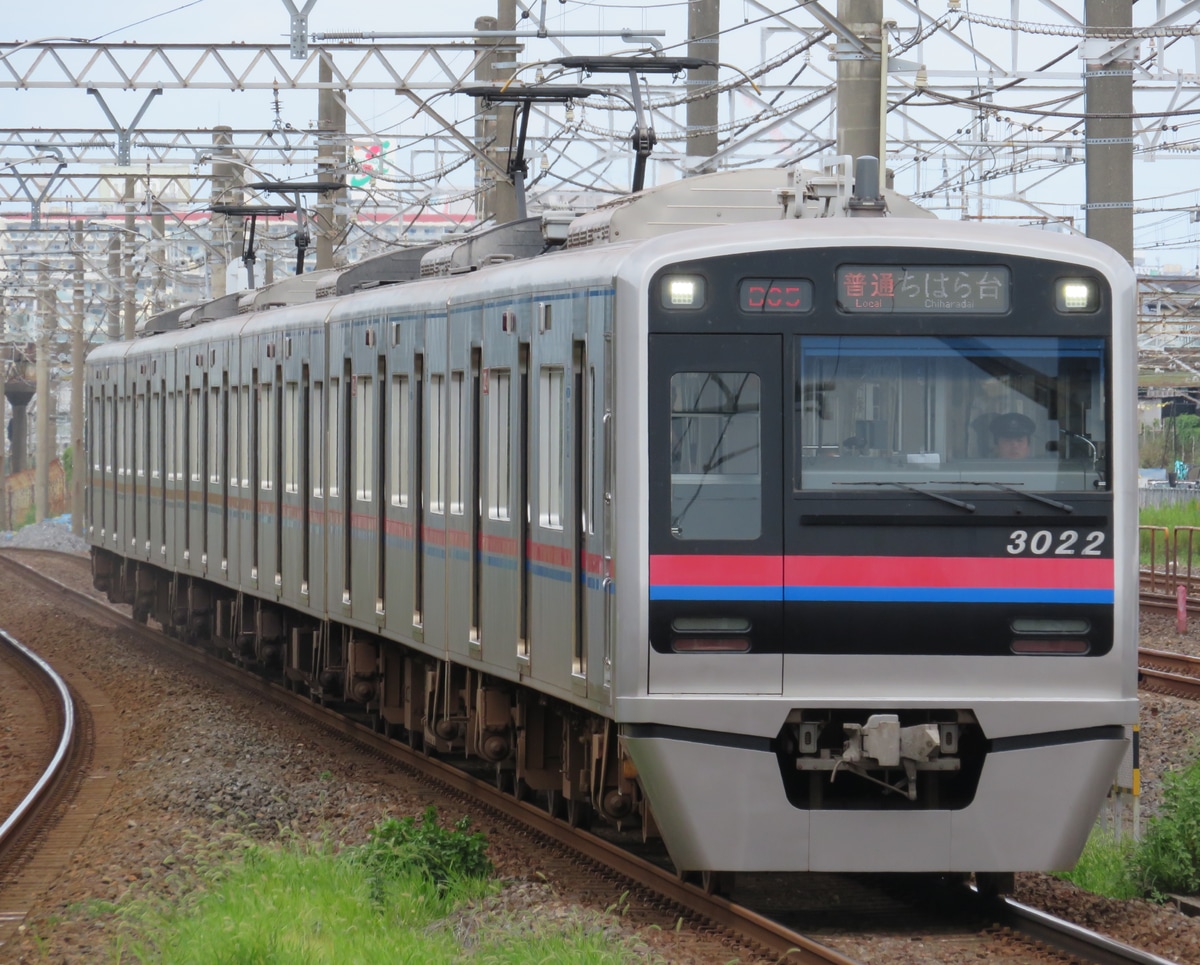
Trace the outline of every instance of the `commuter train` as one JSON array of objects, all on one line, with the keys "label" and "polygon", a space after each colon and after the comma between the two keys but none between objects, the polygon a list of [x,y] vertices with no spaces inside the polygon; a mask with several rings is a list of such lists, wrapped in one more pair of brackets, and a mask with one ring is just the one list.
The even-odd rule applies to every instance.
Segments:
[{"label": "commuter train", "polygon": [[647,190],[571,219],[548,214],[442,244],[297,278],[156,318],[135,341],[102,345],[88,357],[87,522],[96,585],[173,634],[217,649],[432,753],[466,755],[574,822],[601,820],[660,836],[682,874],[771,870],[973,872],[1001,882],[1009,872],[1072,866],[1112,783],[1136,718],[1135,277],[1112,249],[1074,236],[934,219],[841,162],[820,173],[781,169],[705,175]]}]

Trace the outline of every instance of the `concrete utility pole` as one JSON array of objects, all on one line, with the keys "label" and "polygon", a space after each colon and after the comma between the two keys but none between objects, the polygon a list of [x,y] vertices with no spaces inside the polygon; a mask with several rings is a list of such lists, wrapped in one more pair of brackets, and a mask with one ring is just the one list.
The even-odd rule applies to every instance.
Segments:
[{"label": "concrete utility pole", "polygon": [[[481,100],[476,99],[475,144],[503,170],[507,170],[512,156],[515,112],[513,105],[491,104],[484,110]],[[513,74],[516,68],[516,54],[518,48],[515,36],[503,38],[486,36],[479,39],[476,46],[478,59],[474,79],[482,86],[502,86]],[[489,180],[492,186],[477,197],[476,208],[480,222],[493,218],[497,224],[517,219],[518,207],[514,183],[500,179],[494,170],[476,161],[476,186],[478,190]],[[475,31],[493,33],[499,30],[516,30],[516,5],[515,0],[497,0],[498,15],[475,18]]]},{"label": "concrete utility pole", "polygon": [[[1130,262],[1133,258],[1133,60],[1135,45],[1132,40],[1106,40],[1099,36],[1084,42],[1086,106],[1085,138],[1086,152],[1086,232],[1088,237],[1107,243]],[[1127,0],[1085,0],[1086,33],[1102,34],[1111,28],[1118,28],[1117,33],[1127,33],[1132,25],[1132,4]]]},{"label": "concrete utility pole", "polygon": [[126,177],[125,186],[125,230],[122,236],[124,254],[123,339],[129,341],[134,339],[136,332],[136,286],[133,243],[136,236],[136,213],[134,200],[137,180],[133,177]]},{"label": "concrete utility pole", "polygon": [[165,309],[164,294],[166,283],[164,265],[166,258],[165,229],[165,214],[156,205],[151,217],[151,240],[148,250],[148,262],[153,265],[150,313],[155,315]]},{"label": "concrete utility pole", "polygon": [[[689,170],[697,173],[711,169],[702,160],[716,155],[718,144],[717,126],[719,115],[719,105],[717,95],[705,92],[715,87],[718,79],[718,68],[715,66],[689,70],[687,79],[689,98],[686,113],[687,138],[686,147]],[[705,59],[717,64],[720,58],[719,38],[720,0],[688,0],[688,47],[687,56]]]},{"label": "concrete utility pole", "polygon": [[36,346],[36,396],[37,400],[36,431],[37,447],[35,465],[35,521],[40,522],[48,517],[49,497],[49,467],[53,457],[54,446],[50,434],[50,413],[54,405],[49,378],[49,356],[51,332],[57,328],[57,312],[54,293],[49,284],[47,263],[42,262],[38,270],[38,287],[41,318]]},{"label": "concrete utility pole", "polygon": [[[843,40],[837,44],[837,154],[856,158],[866,155],[877,156],[881,149],[882,62],[880,57],[866,58]],[[872,51],[880,52],[882,43],[882,0],[838,0],[837,19]],[[886,168],[886,158],[880,158],[880,169]]]},{"label": "concrete utility pole", "polygon": [[78,219],[75,223],[74,246],[74,283],[72,313],[72,345],[71,406],[72,472],[70,505],[72,518],[72,532],[78,536],[83,536],[84,498],[84,479],[86,463],[84,440],[84,273],[83,250],[84,240],[83,221]]},{"label": "concrete utility pole", "polygon": [[119,232],[114,230],[109,240],[107,256],[107,272],[106,325],[108,338],[112,341],[120,340],[121,335],[120,313],[121,307],[120,281],[122,276],[121,271],[121,238]]},{"label": "concrete utility pole", "polygon": [[[344,183],[346,151],[346,111],[343,92],[332,89],[333,75],[331,60],[323,53],[319,65],[319,77],[321,88],[319,92],[318,117],[319,142],[316,173],[318,181],[338,181]],[[344,188],[321,194],[316,207],[316,270],[333,268],[335,246],[344,236],[346,228],[346,196]]]},{"label": "concrete utility pole", "polygon": [[6,383],[6,394],[12,410],[10,450],[11,458],[11,470],[13,474],[22,472],[27,468],[28,452],[28,405],[34,394],[35,388],[28,383],[28,363],[22,363],[15,385],[11,383]]},{"label": "concrete utility pole", "polygon": [[[213,128],[214,151],[211,164],[211,204],[240,205],[243,201],[242,182],[242,168],[227,162],[234,154],[232,143],[232,128],[223,125]],[[224,215],[212,213],[210,223],[214,254],[210,263],[210,283],[211,297],[215,299],[227,295],[227,276],[228,260],[220,229],[229,226],[231,246],[240,257],[242,242],[242,227],[240,219],[232,219]]]},{"label": "concrete utility pole", "polygon": [[[475,99],[476,112],[474,128],[475,143],[479,150],[495,158],[497,141],[496,133],[498,106],[493,104],[485,108],[481,99]],[[483,184],[497,177],[477,158],[475,164],[476,212],[480,222],[487,220],[495,213],[496,187],[483,191]],[[492,67],[495,56],[487,39],[481,38],[476,45],[477,60],[474,79],[480,85],[490,85],[495,77]],[[475,18],[474,29],[480,33],[498,30],[498,19],[488,16]]]}]

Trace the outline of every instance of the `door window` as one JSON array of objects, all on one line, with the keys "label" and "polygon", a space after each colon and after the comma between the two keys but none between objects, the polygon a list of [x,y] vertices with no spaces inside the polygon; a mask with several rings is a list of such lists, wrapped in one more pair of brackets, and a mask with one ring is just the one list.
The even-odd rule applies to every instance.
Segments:
[{"label": "door window", "polygon": [[671,534],[679,540],[726,539],[756,540],[762,533],[761,406],[761,385],[759,375],[747,372],[678,372],[671,376]]}]

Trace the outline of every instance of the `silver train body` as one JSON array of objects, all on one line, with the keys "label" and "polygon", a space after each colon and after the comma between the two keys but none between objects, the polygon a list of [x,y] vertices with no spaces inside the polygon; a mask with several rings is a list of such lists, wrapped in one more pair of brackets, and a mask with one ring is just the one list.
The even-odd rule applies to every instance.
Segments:
[{"label": "silver train body", "polygon": [[[216,647],[428,749],[481,758],[518,792],[537,792],[575,820],[602,819],[660,834],[679,869],[988,872],[1063,868],[1074,863],[1114,777],[1136,717],[1134,276],[1117,255],[1101,244],[1028,230],[938,222],[889,197],[887,216],[854,217],[845,180],[789,178],[777,170],[694,178],[578,219],[567,244],[535,257],[482,256],[470,271],[450,271],[462,248],[427,253],[425,277],[301,301],[102,346],[88,358],[87,521],[96,584],[176,634]],[[993,431],[1000,416],[1030,427],[1023,461],[1000,459]]]}]

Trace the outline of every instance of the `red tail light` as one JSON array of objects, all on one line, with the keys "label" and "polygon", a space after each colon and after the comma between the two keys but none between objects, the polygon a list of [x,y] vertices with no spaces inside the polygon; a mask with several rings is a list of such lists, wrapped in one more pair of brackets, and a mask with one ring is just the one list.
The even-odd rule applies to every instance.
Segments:
[{"label": "red tail light", "polygon": [[1063,639],[1013,639],[1011,646],[1012,652],[1018,654],[1064,654],[1073,655],[1086,654],[1090,649],[1090,643],[1086,638]]},{"label": "red tail light", "polygon": [[750,640],[746,638],[694,637],[674,637],[670,643],[674,652],[738,653],[750,651]]}]

